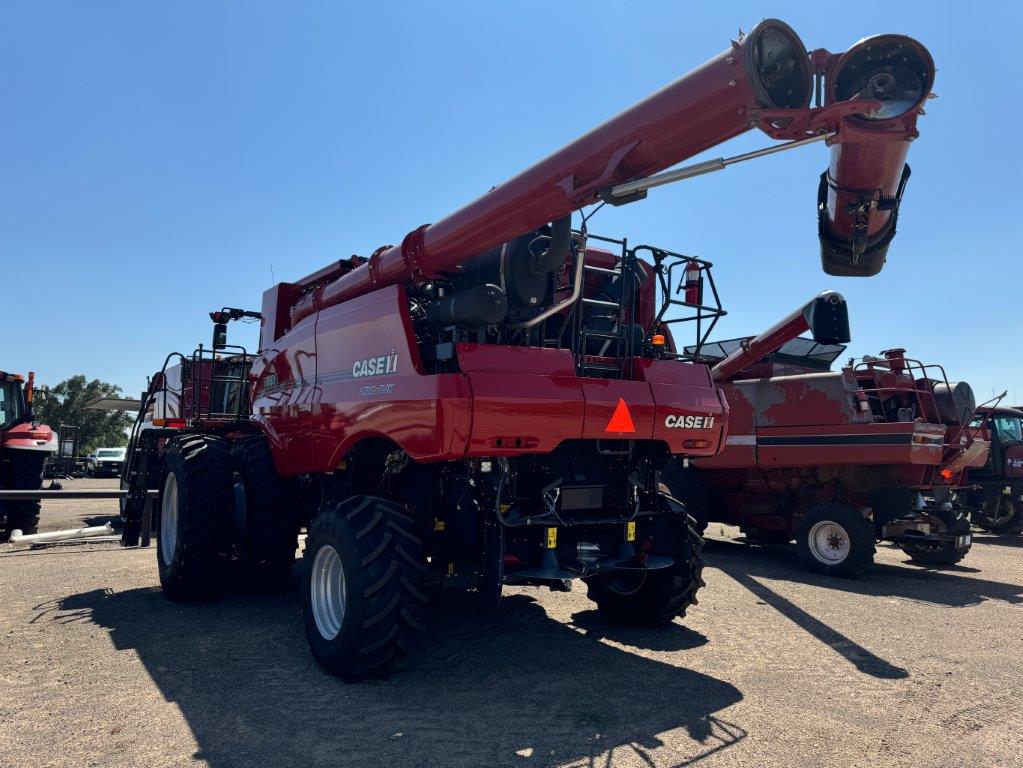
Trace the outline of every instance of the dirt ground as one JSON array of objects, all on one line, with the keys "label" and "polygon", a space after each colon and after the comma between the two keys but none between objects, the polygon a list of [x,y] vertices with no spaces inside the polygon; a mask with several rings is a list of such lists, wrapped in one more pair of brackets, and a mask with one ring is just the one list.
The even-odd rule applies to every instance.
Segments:
[{"label": "dirt ground", "polygon": [[[1020,766],[1023,743],[1023,540],[980,535],[963,565],[941,572],[914,567],[898,549],[881,546],[874,571],[856,581],[822,577],[801,570],[791,549],[747,547],[736,530],[713,525],[707,549],[707,586],[684,622],[656,630],[625,628],[602,622],[578,586],[570,595],[534,589],[511,589],[498,612],[482,612],[473,602],[457,601],[438,609],[429,641],[410,667],[392,679],[349,686],[322,673],[309,656],[302,632],[297,591],[267,600],[234,596],[203,605],[179,606],[163,598],[158,587],[154,548],[126,550],[111,542],[0,552],[0,766],[484,766],[809,766]],[[115,512],[115,501],[45,504],[43,528],[102,521]],[[115,481],[76,481],[76,485],[111,486]]]}]

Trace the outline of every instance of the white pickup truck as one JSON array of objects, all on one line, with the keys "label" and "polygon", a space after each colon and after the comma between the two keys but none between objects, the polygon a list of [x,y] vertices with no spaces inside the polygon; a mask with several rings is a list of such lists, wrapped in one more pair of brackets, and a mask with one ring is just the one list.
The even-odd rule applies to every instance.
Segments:
[{"label": "white pickup truck", "polygon": [[119,476],[125,457],[126,451],[125,447],[107,447],[98,449],[86,458],[86,469],[89,477],[100,477],[104,476],[115,477]]}]

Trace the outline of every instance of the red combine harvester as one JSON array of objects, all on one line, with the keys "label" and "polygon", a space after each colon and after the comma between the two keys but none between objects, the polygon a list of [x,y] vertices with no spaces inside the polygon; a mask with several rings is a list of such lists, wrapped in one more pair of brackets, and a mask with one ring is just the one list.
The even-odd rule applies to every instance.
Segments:
[{"label": "red combine harvester", "polygon": [[[34,373],[29,373],[27,381],[21,376],[0,371],[0,490],[37,490],[41,488],[45,459],[57,449],[57,436],[49,426],[33,423],[32,414]],[[38,500],[26,500],[8,501],[0,500],[0,541],[6,541],[15,529],[27,534],[35,533],[39,522],[40,505]]]},{"label": "red combine harvester", "polygon": [[[904,158],[935,71],[925,48],[901,35],[870,38],[842,55],[809,54],[790,27],[770,19],[698,68],[445,218],[410,232],[400,244],[338,261],[298,281],[274,285],[263,296],[260,344],[246,379],[224,372],[224,365],[249,366],[244,349],[223,358],[225,322],[239,312],[214,313],[214,348],[180,360],[189,369],[175,393],[166,369],[145,394],[153,428],[138,429],[125,470],[124,544],[140,541],[146,488],[160,488],[158,562],[162,586],[174,600],[208,596],[234,572],[247,584],[275,584],[288,576],[299,526],[308,525],[302,581],[304,624],[314,656],[325,669],[350,679],[388,672],[407,656],[433,588],[474,589],[496,599],[504,584],[546,585],[558,590],[580,577],[602,612],[636,622],[663,622],[685,613],[702,584],[701,541],[680,503],[661,491],[660,474],[674,456],[712,457],[725,435],[727,407],[706,366],[680,360],[668,324],[695,319],[702,335],[722,313],[706,261],[596,236],[572,227],[571,214],[593,203],[625,204],[643,197],[649,188],[785,149],[823,140],[833,149],[819,209],[822,260],[829,273],[874,275],[884,262],[907,172]],[[661,171],[753,127],[790,142],[743,156]],[[246,393],[245,408],[227,414],[218,387]],[[158,409],[176,398],[183,406],[176,416]],[[667,320],[667,310],[682,306],[690,314]]]},{"label": "red combine harvester", "polygon": [[[976,406],[971,388],[966,383],[950,383],[940,365],[927,366],[906,357],[903,349],[892,349],[831,372],[831,363],[844,351],[849,335],[846,303],[840,295],[828,290],[759,336],[686,348],[693,358],[713,363],[712,376],[724,389],[730,406],[729,430],[724,450],[715,457],[697,459],[690,468],[675,467],[665,474],[667,486],[703,525],[714,520],[741,526],[750,542],[786,543],[795,538],[801,560],[824,573],[859,574],[873,559],[875,540],[895,541],[913,560],[928,563],[957,563],[971,547],[967,515],[954,504],[954,490],[964,482],[965,469],[984,465],[989,444],[978,430],[969,426]],[[809,328],[814,338],[798,337]]]}]

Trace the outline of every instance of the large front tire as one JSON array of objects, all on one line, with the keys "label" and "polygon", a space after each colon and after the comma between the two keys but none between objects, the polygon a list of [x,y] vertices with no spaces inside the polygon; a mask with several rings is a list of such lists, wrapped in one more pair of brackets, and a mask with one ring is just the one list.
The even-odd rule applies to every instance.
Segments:
[{"label": "large front tire", "polygon": [[822,503],[811,507],[799,520],[796,530],[796,540],[800,559],[809,568],[829,575],[856,576],[864,572],[872,562],[875,550],[874,526],[853,507],[832,503]]},{"label": "large front tire", "polygon": [[677,529],[671,533],[676,544],[671,554],[676,562],[669,568],[647,572],[625,571],[609,574],[602,574],[586,579],[588,598],[596,603],[599,611],[612,620],[641,625],[660,625],[670,623],[677,617],[684,617],[689,607],[698,603],[696,595],[699,589],[705,585],[702,575],[704,564],[702,552],[703,540],[692,517],[679,514],[669,527]]},{"label": "large front tire", "polygon": [[426,560],[414,522],[402,505],[380,497],[354,496],[344,501],[329,503],[312,522],[303,557],[302,606],[306,635],[314,658],[327,671],[348,681],[386,676],[405,663],[424,628],[428,597],[425,586]]},{"label": "large front tire", "polygon": [[[13,449],[6,452],[0,476],[0,488],[11,490],[39,490],[42,485],[42,473],[46,454],[41,452]],[[6,521],[0,526],[0,541],[6,541],[14,530],[19,530],[24,534],[35,534],[38,530],[41,505],[38,499],[32,500],[0,501],[0,513]]]},{"label": "large front tire", "polygon": [[160,581],[165,594],[175,601],[192,601],[214,596],[225,588],[228,560],[225,543],[228,529],[230,462],[229,444],[224,438],[207,435],[185,435],[171,439],[164,452],[158,527],[157,554]]},{"label": "large front tire", "polygon": [[232,477],[232,507],[235,518],[236,541],[234,547],[237,560],[235,564],[238,586],[243,590],[257,593],[284,591],[290,583],[297,545],[298,521],[293,485],[278,475],[265,439],[260,434],[237,440],[231,447]]}]

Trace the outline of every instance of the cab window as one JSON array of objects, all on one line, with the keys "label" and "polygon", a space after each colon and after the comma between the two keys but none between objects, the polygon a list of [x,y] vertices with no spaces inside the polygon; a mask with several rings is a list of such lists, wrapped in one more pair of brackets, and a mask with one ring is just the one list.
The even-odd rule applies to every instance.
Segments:
[{"label": "cab window", "polygon": [[20,393],[17,388],[17,384],[9,382],[0,382],[0,426],[6,426],[13,423],[21,418],[21,402]]},{"label": "cab window", "polygon": [[994,430],[998,437],[1003,442],[1019,442],[1023,441],[1023,429],[1019,418],[1012,416],[997,416],[993,419],[994,423]]}]

